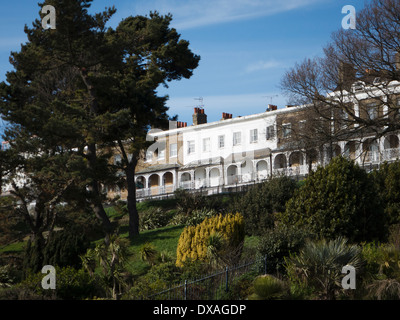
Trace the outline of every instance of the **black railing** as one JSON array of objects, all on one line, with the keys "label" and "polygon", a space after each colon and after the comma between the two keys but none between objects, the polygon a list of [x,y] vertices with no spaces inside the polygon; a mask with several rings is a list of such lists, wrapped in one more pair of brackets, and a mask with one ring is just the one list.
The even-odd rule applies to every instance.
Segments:
[{"label": "black railing", "polygon": [[226,298],[230,290],[236,281],[242,276],[246,274],[257,276],[267,272],[266,267],[266,257],[255,260],[231,267],[227,267],[223,270],[194,280],[186,280],[183,282],[165,290],[153,294],[144,299],[153,300],[217,300]]}]

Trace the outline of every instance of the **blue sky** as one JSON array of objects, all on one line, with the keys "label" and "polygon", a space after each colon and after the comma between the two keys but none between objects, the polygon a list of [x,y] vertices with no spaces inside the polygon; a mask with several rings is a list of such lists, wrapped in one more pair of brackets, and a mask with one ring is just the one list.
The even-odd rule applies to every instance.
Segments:
[{"label": "blue sky", "polygon": [[[176,28],[183,38],[189,41],[191,50],[201,56],[201,61],[192,78],[170,83],[168,90],[160,87],[159,94],[169,95],[169,115],[179,114],[179,120],[192,124],[193,108],[200,104],[198,98],[202,97],[205,109],[209,122],[219,120],[223,112],[232,113],[234,117],[263,112],[270,102],[284,108],[288,99],[279,91],[279,83],[285,71],[307,57],[321,56],[323,47],[329,42],[331,33],[341,28],[343,16],[342,7],[346,5],[352,5],[358,10],[362,9],[366,0],[175,0],[93,0],[91,11],[98,12],[109,6],[116,5],[117,12],[108,25],[115,27],[123,18],[133,15],[145,15],[152,11],[156,10],[163,14],[172,13],[173,17],[172,26]],[[11,51],[19,51],[20,43],[27,41],[23,29],[25,24],[30,26],[33,20],[39,17],[40,8],[35,0],[19,0],[17,1],[2,1],[0,13],[0,81],[5,80],[5,73],[11,69],[9,57]]]}]

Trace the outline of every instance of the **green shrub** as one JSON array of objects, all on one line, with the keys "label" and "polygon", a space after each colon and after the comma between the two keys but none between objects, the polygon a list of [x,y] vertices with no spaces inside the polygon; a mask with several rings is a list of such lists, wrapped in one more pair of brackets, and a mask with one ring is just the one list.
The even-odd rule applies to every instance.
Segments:
[{"label": "green shrub", "polygon": [[284,265],[285,261],[285,257],[289,257],[290,254],[297,253],[305,244],[308,235],[306,231],[292,227],[280,227],[266,231],[264,235],[260,237],[257,249],[259,256],[267,258],[267,273],[273,273],[276,271],[281,272],[285,271]]},{"label": "green shrub", "polygon": [[288,290],[287,286],[285,282],[273,276],[269,275],[265,275],[263,276],[257,277],[254,281],[253,287],[254,293],[249,296],[249,300],[273,300],[282,299],[288,296]]},{"label": "green shrub", "polygon": [[333,239],[339,236],[345,237],[354,242],[371,241],[375,239],[384,240],[387,235],[387,226],[385,217],[381,206],[379,197],[374,188],[374,183],[365,171],[353,162],[342,157],[337,157],[332,160],[329,165],[324,168],[320,167],[307,178],[305,183],[288,202],[285,213],[279,214],[279,220],[286,225],[294,225],[308,230],[320,238]]},{"label": "green shrub", "polygon": [[248,297],[254,293],[254,289],[253,285],[254,281],[257,276],[257,272],[253,271],[254,272],[248,272],[236,278],[229,284],[229,288],[228,292],[225,292],[225,284],[223,285],[223,289],[221,293],[220,300],[243,300],[248,299]]},{"label": "green shrub", "polygon": [[203,219],[209,218],[218,214],[218,212],[212,209],[208,209],[204,208],[203,209],[199,209],[193,210],[190,214],[186,214],[182,212],[180,212],[173,217],[170,222],[170,224],[175,225],[179,225],[194,226],[199,224],[205,220]]},{"label": "green shrub", "polygon": [[166,262],[164,263],[160,263],[153,266],[152,267],[146,275],[146,277],[149,281],[153,281],[162,280],[166,282],[171,284],[177,281],[180,277],[181,273],[181,269],[176,266],[174,262]]},{"label": "green shrub", "polygon": [[0,288],[8,288],[12,286],[15,282],[15,279],[12,274],[12,270],[10,265],[6,265],[4,266],[0,266]]},{"label": "green shrub", "polygon": [[391,278],[400,280],[400,250],[391,244],[383,244],[369,243],[362,246],[362,256],[366,263],[365,266],[365,271],[369,274],[374,278],[386,279]]},{"label": "green shrub", "polygon": [[174,192],[174,196],[176,200],[178,211],[183,213],[187,215],[190,215],[192,211],[202,209],[205,197],[204,195],[203,195],[199,192],[190,192],[184,189],[178,189]]},{"label": "green shrub", "polygon": [[180,279],[181,281],[188,280],[198,279],[199,275],[203,275],[209,273],[211,269],[209,264],[202,262],[204,261],[196,260],[192,259],[188,257],[186,260],[182,261],[182,262],[180,266],[180,273],[181,271]]},{"label": "green shrub", "polygon": [[43,265],[50,265],[62,267],[70,266],[76,269],[80,269],[82,267],[80,255],[84,254],[90,245],[90,243],[84,233],[79,228],[73,227],[68,227],[60,231],[54,232],[44,249],[44,258]]},{"label": "green shrub", "polygon": [[[133,285],[128,292],[124,293],[122,297],[123,300],[140,300],[147,299],[151,295],[159,292],[164,290],[168,288],[168,283],[162,280],[158,279],[155,281],[149,281],[146,277],[142,277],[134,281]],[[158,297],[154,298],[158,300]]]},{"label": "green shrub", "polygon": [[253,186],[248,192],[241,196],[239,196],[230,204],[229,209],[233,212],[241,212],[245,218],[246,234],[251,235],[262,235],[267,230],[274,226],[274,213],[284,211],[286,206],[286,203],[292,196],[297,187],[297,185],[295,181],[288,177],[282,176],[284,177],[278,177],[264,183]]},{"label": "green shrub", "polygon": [[152,207],[148,209],[139,213],[140,227],[140,231],[147,230],[152,230],[160,228],[168,225],[174,214],[174,212],[172,211],[167,211],[160,207]]},{"label": "green shrub", "polygon": [[389,164],[385,163],[380,166],[379,170],[375,170],[372,174],[378,194],[380,195],[385,212],[390,224],[395,224],[400,223],[400,160]]},{"label": "green shrub", "polygon": [[0,292],[0,298],[4,299],[23,300],[27,299],[44,300],[52,299],[71,300],[80,300],[94,297],[103,294],[103,289],[98,284],[99,282],[97,278],[86,273],[83,269],[77,270],[71,267],[60,268],[56,267],[56,290],[46,290],[42,288],[41,283],[44,276],[41,272],[29,274],[25,280],[6,291]]}]

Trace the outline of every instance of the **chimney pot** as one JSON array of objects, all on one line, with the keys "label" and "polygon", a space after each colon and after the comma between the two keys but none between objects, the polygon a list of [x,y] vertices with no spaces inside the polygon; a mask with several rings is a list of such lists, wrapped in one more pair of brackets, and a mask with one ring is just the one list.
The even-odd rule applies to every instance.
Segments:
[{"label": "chimney pot", "polygon": [[198,125],[207,123],[207,116],[204,112],[204,109],[200,108],[194,108],[195,111],[192,118],[193,118],[193,125]]},{"label": "chimney pot", "polygon": [[340,62],[339,69],[339,85],[344,86],[344,88],[350,87],[356,80],[356,71],[354,67],[354,66],[349,63],[344,62]]}]

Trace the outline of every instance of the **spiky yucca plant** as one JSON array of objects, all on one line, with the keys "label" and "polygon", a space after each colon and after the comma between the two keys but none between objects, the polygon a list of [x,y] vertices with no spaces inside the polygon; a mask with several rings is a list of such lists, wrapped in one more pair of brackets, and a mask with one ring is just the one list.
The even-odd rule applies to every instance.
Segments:
[{"label": "spiky yucca plant", "polygon": [[315,242],[308,242],[302,250],[297,255],[291,256],[286,260],[286,266],[289,277],[292,281],[303,283],[313,287],[320,298],[325,299],[335,299],[335,294],[341,287],[341,281],[344,276],[341,272],[344,266],[349,265],[354,267],[356,271],[360,269],[362,265],[361,250],[358,246],[349,244],[346,239],[341,237],[330,241],[323,240]]}]

